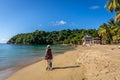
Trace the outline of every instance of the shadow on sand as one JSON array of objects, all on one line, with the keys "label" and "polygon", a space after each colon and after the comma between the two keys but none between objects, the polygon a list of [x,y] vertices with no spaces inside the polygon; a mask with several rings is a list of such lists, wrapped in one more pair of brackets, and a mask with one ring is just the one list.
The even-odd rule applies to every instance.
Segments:
[{"label": "shadow on sand", "polygon": [[64,67],[53,67],[53,70],[58,69],[64,69],[73,68],[77,68],[81,66],[66,66]]}]

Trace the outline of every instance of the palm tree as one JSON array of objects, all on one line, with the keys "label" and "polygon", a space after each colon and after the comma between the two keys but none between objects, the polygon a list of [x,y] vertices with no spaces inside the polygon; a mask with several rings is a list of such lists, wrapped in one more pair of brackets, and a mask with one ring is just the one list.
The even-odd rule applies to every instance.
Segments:
[{"label": "palm tree", "polygon": [[120,33],[119,35],[120,29],[120,24],[119,23],[115,23],[113,19],[112,19],[108,22],[109,34],[109,38],[111,43],[116,42],[114,43],[118,42],[118,41],[120,38]]},{"label": "palm tree", "polygon": [[118,13],[116,14],[114,19],[116,20],[114,21],[120,22],[120,0],[108,0],[105,6],[105,8],[109,9],[107,10],[111,12],[116,11]]},{"label": "palm tree", "polygon": [[113,43],[114,41],[115,43],[119,41],[118,40],[120,39],[120,33],[119,35],[120,27],[120,26],[116,25],[113,27],[112,27],[111,31]]},{"label": "palm tree", "polygon": [[107,24],[105,22],[103,25],[102,24],[98,30],[98,34],[101,38],[102,42],[102,44],[106,44],[108,40],[109,34],[109,29]]}]

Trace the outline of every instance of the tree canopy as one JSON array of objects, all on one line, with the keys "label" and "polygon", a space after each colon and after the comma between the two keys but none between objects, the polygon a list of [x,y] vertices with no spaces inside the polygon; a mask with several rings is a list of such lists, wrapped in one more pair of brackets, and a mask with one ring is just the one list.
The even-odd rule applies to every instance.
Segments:
[{"label": "tree canopy", "polygon": [[97,31],[96,29],[87,29],[89,30],[81,29],[76,29],[72,30],[69,29],[65,30],[57,31],[47,32],[39,30],[37,30],[31,33],[26,33],[18,34],[12,37],[7,43],[12,44],[81,44],[82,42],[82,40],[81,40],[83,36],[88,35],[94,36],[96,37],[98,36]]},{"label": "tree canopy", "polygon": [[99,30],[93,29],[76,29],[70,30],[70,29],[58,31],[47,32],[39,30],[33,31],[35,32],[27,33],[18,34],[12,37],[7,43],[10,44],[82,44],[82,39],[85,35],[89,35],[93,37],[100,37],[101,40],[103,44],[109,44],[116,43],[120,42],[120,22],[117,23],[116,24],[112,18],[108,23],[104,23],[97,29]]},{"label": "tree canopy", "polygon": [[109,44],[114,43],[118,43],[120,40],[120,23],[115,23],[113,19],[112,19],[107,23],[105,23],[100,26],[98,30],[99,37],[101,37],[101,40],[104,41],[102,42],[106,44],[107,42]]}]

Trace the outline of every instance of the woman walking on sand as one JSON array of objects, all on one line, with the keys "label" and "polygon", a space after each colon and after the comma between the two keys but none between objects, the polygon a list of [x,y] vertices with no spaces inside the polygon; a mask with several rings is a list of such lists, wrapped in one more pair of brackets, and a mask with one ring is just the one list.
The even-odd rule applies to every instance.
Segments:
[{"label": "woman walking on sand", "polygon": [[52,58],[53,60],[52,50],[50,46],[51,45],[47,45],[47,48],[45,54],[45,59],[47,62],[46,66],[47,64],[46,69],[47,70],[52,70]]}]

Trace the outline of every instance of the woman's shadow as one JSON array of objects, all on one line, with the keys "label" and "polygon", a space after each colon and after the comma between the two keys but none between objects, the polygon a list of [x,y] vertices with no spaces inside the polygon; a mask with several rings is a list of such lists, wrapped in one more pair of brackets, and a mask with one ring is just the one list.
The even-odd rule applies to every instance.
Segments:
[{"label": "woman's shadow", "polygon": [[79,68],[81,66],[67,66],[63,67],[53,67],[53,70],[58,69],[63,69],[74,68]]}]

